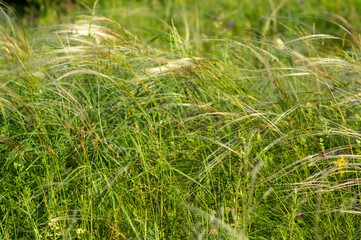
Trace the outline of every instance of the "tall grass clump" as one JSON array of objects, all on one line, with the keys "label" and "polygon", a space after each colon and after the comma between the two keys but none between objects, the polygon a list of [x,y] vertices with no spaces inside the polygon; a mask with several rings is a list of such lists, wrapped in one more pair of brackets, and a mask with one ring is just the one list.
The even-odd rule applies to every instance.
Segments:
[{"label": "tall grass clump", "polygon": [[23,29],[7,6],[1,5],[0,111],[0,238],[11,239],[287,239],[360,239],[360,157],[361,152],[360,113],[360,48],[355,33],[340,25],[343,35],[325,34],[305,25],[302,29],[278,23],[281,34],[252,39],[218,38],[191,39],[190,35],[182,35],[175,25],[168,25],[164,33],[168,43],[160,48],[155,48],[117,22],[94,14],[77,16],[68,23],[40,28],[30,32]]}]

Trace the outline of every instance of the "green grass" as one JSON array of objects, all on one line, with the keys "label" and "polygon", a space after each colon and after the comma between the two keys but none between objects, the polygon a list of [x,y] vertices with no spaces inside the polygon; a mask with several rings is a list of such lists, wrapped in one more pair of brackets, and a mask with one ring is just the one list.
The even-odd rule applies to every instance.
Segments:
[{"label": "green grass", "polygon": [[[96,8],[89,9],[89,16],[77,14],[73,17],[59,20],[62,24],[42,26],[50,15],[38,19],[40,27],[31,29],[4,6],[1,11],[0,64],[0,238],[7,239],[359,239],[361,234],[360,223],[360,158],[361,154],[360,111],[360,64],[359,17],[352,9],[359,1],[323,1],[319,11],[311,11],[314,3],[307,3],[301,10],[294,0],[279,5],[270,0],[254,4],[244,0],[239,6],[231,1],[188,2],[184,1],[125,1],[120,5],[115,5],[117,1],[99,2]],[[234,27],[230,26],[230,20],[235,21]],[[336,12],[337,17],[325,11]]]}]

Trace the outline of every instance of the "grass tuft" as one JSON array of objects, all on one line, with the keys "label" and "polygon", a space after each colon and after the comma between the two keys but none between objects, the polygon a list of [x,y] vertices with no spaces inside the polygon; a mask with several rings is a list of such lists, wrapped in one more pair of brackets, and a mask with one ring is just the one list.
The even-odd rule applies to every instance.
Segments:
[{"label": "grass tuft", "polygon": [[[269,1],[272,10],[259,35],[237,38],[227,13],[220,14],[214,20],[215,35],[201,38],[200,25],[194,30],[192,24],[205,17],[189,18],[185,5],[170,24],[165,24],[158,35],[150,40],[136,35],[136,29],[129,30],[118,22],[95,14],[95,4],[91,16],[79,15],[62,24],[42,27],[27,33],[6,4],[1,3],[0,56],[0,238],[11,239],[242,239],[359,239],[361,233],[359,227],[360,201],[360,157],[361,151],[359,78],[360,74],[359,41],[355,29],[343,17],[333,15],[339,22],[336,34],[318,32],[315,28],[290,25],[289,20],[277,17],[287,3],[275,4]],[[165,4],[164,15],[170,17],[173,1]],[[160,1],[153,1],[154,8],[161,8]],[[158,40],[166,43],[160,47]]]}]

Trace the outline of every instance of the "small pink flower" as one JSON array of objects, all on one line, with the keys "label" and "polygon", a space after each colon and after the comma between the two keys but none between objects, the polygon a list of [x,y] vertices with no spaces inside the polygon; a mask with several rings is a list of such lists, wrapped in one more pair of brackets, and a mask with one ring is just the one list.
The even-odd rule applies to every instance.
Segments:
[{"label": "small pink flower", "polygon": [[301,213],[298,213],[297,216],[300,217],[304,214]]},{"label": "small pink flower", "polygon": [[326,153],[323,153],[322,155],[323,157],[327,157]]}]

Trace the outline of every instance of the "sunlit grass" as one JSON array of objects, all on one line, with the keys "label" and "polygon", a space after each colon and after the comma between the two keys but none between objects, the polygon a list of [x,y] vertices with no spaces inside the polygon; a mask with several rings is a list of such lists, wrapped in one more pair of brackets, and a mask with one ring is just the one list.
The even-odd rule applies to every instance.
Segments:
[{"label": "sunlit grass", "polygon": [[361,140],[360,127],[359,60],[360,52],[355,35],[343,28],[345,35],[333,35],[285,24],[279,19],[278,35],[272,36],[237,38],[233,35],[194,37],[174,25],[164,25],[163,36],[168,41],[162,47],[149,43],[117,22],[97,15],[75,17],[68,23],[41,28],[33,32],[25,31],[5,6],[1,14],[1,24],[0,113],[0,238],[11,239],[252,239],[358,239],[361,233],[359,226],[360,202],[360,154]]}]

